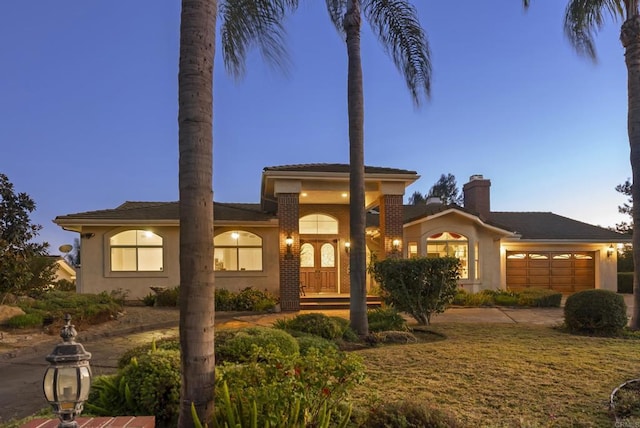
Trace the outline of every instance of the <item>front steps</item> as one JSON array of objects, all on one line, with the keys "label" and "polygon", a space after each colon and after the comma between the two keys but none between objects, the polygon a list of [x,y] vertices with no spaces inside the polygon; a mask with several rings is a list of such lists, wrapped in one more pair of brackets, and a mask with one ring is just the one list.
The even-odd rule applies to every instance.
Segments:
[{"label": "front steps", "polygon": [[[349,310],[350,302],[350,296],[346,294],[344,295],[331,295],[313,294],[307,293],[307,296],[300,296],[300,310],[312,311],[315,310]],[[380,307],[382,303],[381,299],[377,296],[367,296],[367,305],[369,309]]]}]

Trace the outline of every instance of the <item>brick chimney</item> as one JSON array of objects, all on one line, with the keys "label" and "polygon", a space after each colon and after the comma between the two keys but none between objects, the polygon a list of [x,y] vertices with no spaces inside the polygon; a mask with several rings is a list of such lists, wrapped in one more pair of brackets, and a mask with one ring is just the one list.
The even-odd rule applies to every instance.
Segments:
[{"label": "brick chimney", "polygon": [[481,219],[486,220],[490,214],[490,189],[491,183],[489,179],[484,179],[483,175],[472,175],[467,183],[463,187],[464,207],[472,212],[478,214]]}]

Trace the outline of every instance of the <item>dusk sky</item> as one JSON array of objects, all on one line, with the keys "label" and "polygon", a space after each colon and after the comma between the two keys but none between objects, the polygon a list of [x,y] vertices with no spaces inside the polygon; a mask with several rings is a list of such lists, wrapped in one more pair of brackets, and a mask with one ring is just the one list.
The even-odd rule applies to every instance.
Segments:
[{"label": "dusk sky", "polygon": [[[362,45],[365,100],[365,164],[415,170],[422,178],[408,189],[405,200],[416,190],[426,192],[442,173],[454,173],[460,188],[475,173],[491,180],[491,208],[495,211],[548,211],[606,228],[625,219],[616,208],[627,199],[613,189],[631,175],[626,124],[627,104],[625,58],[618,38],[620,23],[609,22],[597,38],[598,64],[576,55],[563,34],[562,23],[566,1],[536,0],[525,14],[520,0],[467,1],[415,0],[432,52],[432,98],[419,109],[414,108],[403,79],[364,23]],[[8,176],[18,192],[28,192],[38,206],[31,220],[44,226],[38,240],[50,242],[52,254],[76,236],[51,223],[55,216],[115,207],[126,201],[173,201],[178,199],[178,145],[177,102],[180,2],[176,0],[64,0],[33,0],[0,2],[0,171]],[[214,90],[214,200],[222,202],[259,202],[261,173],[264,166],[306,163],[349,163],[346,99],[346,47],[329,20],[322,0],[307,0],[287,23],[290,66],[286,75],[265,65],[257,52],[250,55],[244,80],[236,81],[226,74],[217,44]]]}]

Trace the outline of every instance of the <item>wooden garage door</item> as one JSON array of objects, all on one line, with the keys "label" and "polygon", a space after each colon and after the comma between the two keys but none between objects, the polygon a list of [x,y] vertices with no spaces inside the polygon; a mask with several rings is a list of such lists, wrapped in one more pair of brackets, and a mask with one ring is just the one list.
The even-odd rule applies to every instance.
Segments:
[{"label": "wooden garage door", "polygon": [[514,252],[508,251],[506,257],[506,274],[507,288],[516,291],[530,287],[554,289],[563,293],[571,293],[595,287],[595,252],[577,252],[573,253],[563,252]]}]

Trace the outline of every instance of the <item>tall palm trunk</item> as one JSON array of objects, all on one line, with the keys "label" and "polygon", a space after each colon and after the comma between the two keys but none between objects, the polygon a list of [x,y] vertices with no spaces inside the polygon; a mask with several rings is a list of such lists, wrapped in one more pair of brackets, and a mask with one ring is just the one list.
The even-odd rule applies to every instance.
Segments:
[{"label": "tall palm trunk", "polygon": [[360,0],[350,0],[346,12],[344,22],[348,59],[348,107],[349,129],[350,167],[350,239],[351,243],[350,260],[350,320],[352,328],[361,336],[368,335],[368,326],[366,296],[366,252],[365,229],[366,225],[364,167],[364,105],[362,68],[360,52],[361,21]]},{"label": "tall palm trunk", "polygon": [[630,159],[632,170],[633,231],[633,250],[634,272],[633,278],[634,290],[634,306],[631,324],[631,328],[635,330],[640,329],[640,232],[640,186],[640,17],[636,11],[632,14],[628,14],[628,19],[623,23],[621,33],[621,41],[625,49],[625,59],[628,76],[628,135],[630,146]]},{"label": "tall palm trunk", "polygon": [[213,148],[212,122],[213,118],[213,71],[217,0],[182,0],[180,32],[179,93],[179,174],[180,220],[180,332],[182,379],[179,424],[180,428],[193,426],[190,409],[193,402],[201,421],[211,421],[213,414],[214,366],[214,315],[213,230],[212,152]]}]

